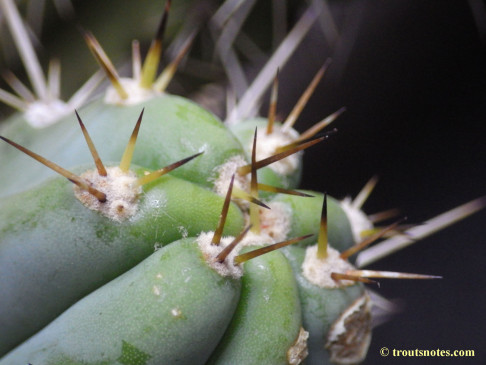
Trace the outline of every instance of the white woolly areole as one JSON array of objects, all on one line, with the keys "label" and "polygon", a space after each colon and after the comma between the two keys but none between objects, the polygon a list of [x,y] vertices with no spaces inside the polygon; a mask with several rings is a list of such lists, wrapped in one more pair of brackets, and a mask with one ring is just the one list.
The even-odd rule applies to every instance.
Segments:
[{"label": "white woolly areole", "polygon": [[330,361],[335,364],[346,365],[361,363],[366,356],[371,340],[371,325],[372,317],[371,315],[372,303],[368,295],[365,294],[350,305],[332,325],[328,333],[327,340],[325,347],[330,353]]},{"label": "white woolly areole", "polygon": [[74,187],[75,196],[88,208],[99,212],[103,215],[115,221],[120,222],[132,216],[136,213],[138,206],[138,197],[142,190],[140,186],[136,185],[137,177],[133,172],[124,173],[119,167],[110,167],[106,169],[107,171],[107,176],[100,176],[96,169],[87,171],[80,176],[96,189],[106,194],[106,201],[102,203],[94,196],[88,192],[81,189],[76,185]]},{"label": "white woolly areole", "polygon": [[317,257],[317,245],[314,245],[307,247],[304,261],[302,265],[303,275],[308,281],[322,288],[336,288],[353,285],[356,282],[348,280],[342,280],[336,281],[331,278],[331,273],[345,273],[349,270],[355,270],[354,266],[339,257],[341,253],[328,245],[327,250],[327,256],[324,260]]},{"label": "white woolly areole", "polygon": [[[298,132],[293,129],[284,132],[279,126],[274,126],[273,132],[269,135],[264,132],[258,133],[257,141],[256,156],[257,161],[262,160],[275,154],[278,147],[281,147],[289,144],[296,140],[299,136]],[[272,163],[268,167],[278,174],[281,175],[290,175],[298,168],[300,156],[304,153],[301,151],[279,161]],[[253,138],[249,145],[249,151],[252,151],[253,145]]]},{"label": "white woolly areole", "polygon": [[226,258],[223,263],[219,263],[216,258],[223,249],[233,242],[234,238],[230,236],[222,238],[219,245],[210,244],[215,232],[203,232],[198,236],[197,241],[198,244],[208,265],[216,271],[222,276],[230,276],[236,279],[240,278],[243,274],[243,270],[242,265],[234,265],[234,259],[239,253],[243,247],[250,246],[263,246],[275,243],[275,241],[269,236],[265,234],[256,234],[250,231],[245,236],[231,252]]},{"label": "white woolly areole", "polygon": [[144,88],[140,86],[140,81],[130,78],[120,78],[119,81],[125,91],[129,96],[125,99],[121,98],[115,88],[111,84],[107,89],[104,100],[106,104],[123,105],[136,105],[149,100],[160,93],[156,91],[151,88]]},{"label": "white woolly areole", "polygon": [[271,202],[267,204],[271,209],[260,209],[260,224],[261,232],[273,238],[277,243],[286,239],[290,230],[291,222],[291,208],[286,204],[282,202]]},{"label": "white woolly areole", "polygon": [[58,99],[45,101],[41,100],[30,103],[24,113],[24,116],[26,120],[32,127],[37,128],[43,128],[51,125],[57,122],[58,120],[72,112],[72,107],[65,102]]},{"label": "white woolly areole", "polygon": [[306,331],[301,327],[297,338],[293,345],[288,349],[287,354],[287,360],[289,365],[298,365],[302,363],[308,355],[307,341],[309,337],[309,332]]},{"label": "white woolly areole", "polygon": [[356,243],[360,242],[363,238],[361,232],[373,229],[373,225],[365,213],[361,210],[353,206],[351,198],[347,197],[339,203],[349,219],[354,239]]},{"label": "white woolly areole", "polygon": [[239,251],[239,246],[235,247],[222,263],[217,262],[216,258],[220,252],[234,240],[234,237],[229,236],[227,237],[222,237],[219,245],[213,245],[211,242],[215,232],[202,232],[197,238],[197,242],[204,257],[209,266],[219,274],[224,277],[230,276],[236,279],[240,278],[244,274],[241,265],[234,265],[234,259],[237,255]]},{"label": "white woolly areole", "polygon": [[242,155],[237,155],[232,157],[226,161],[221,165],[214,168],[214,170],[216,177],[213,184],[213,190],[219,195],[224,197],[226,194],[233,174],[235,174],[234,186],[246,191],[249,191],[250,187],[250,182],[249,175],[243,176],[237,173],[237,169],[248,164]]},{"label": "white woolly areole", "polygon": [[277,241],[264,232],[260,232],[260,234],[257,234],[251,231],[249,231],[238,245],[240,249],[244,247],[251,246],[266,246],[277,242]]}]

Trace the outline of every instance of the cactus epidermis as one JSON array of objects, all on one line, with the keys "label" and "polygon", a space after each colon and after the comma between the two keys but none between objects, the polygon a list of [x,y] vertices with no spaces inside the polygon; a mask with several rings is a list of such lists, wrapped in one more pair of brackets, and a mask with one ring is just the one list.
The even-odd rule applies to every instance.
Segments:
[{"label": "cactus epidermis", "polygon": [[[2,168],[0,214],[0,283],[4,298],[0,305],[0,354],[15,348],[1,359],[0,364],[82,364],[241,363],[289,364],[356,363],[364,360],[371,336],[370,300],[362,282],[370,283],[369,277],[432,278],[428,276],[357,270],[347,260],[355,250],[372,242],[372,238],[356,246],[364,231],[373,231],[369,220],[359,212],[360,201],[346,204],[312,191],[313,198],[292,190],[300,183],[302,154],[287,157],[325,138],[311,138],[330,121],[326,119],[301,137],[291,126],[329,63],[325,63],[286,122],[273,124],[274,112],[267,119],[252,119],[228,128],[215,117],[191,101],[164,93],[168,73],[155,80],[162,36],[159,30],[143,66],[135,64],[133,80],[119,78],[92,35],[85,33],[89,45],[114,84],[106,94],[79,109],[78,122],[94,137],[84,136],[73,126],[75,115],[63,116],[56,123],[40,128],[32,127],[23,115],[15,115],[2,127],[3,140],[18,147],[14,141],[49,158],[45,163],[75,184],[74,191],[67,179],[56,177],[44,181],[46,168],[37,168],[5,142],[0,148]],[[126,147],[126,141],[137,117],[139,121]],[[74,166],[87,163],[93,156],[96,167]],[[121,162],[104,166],[102,159]],[[265,191],[263,203],[258,196],[259,189]],[[167,17],[165,12],[159,29],[164,28]],[[261,254],[292,244],[277,252]],[[356,215],[365,225],[356,224]],[[69,168],[65,171],[53,162]],[[92,153],[90,158],[85,138]]]},{"label": "cactus epidermis", "polygon": [[[192,236],[215,225],[212,207],[219,207],[222,198],[196,184],[167,175],[148,183],[142,194],[139,185],[153,175],[145,169],[128,170],[142,118],[141,114],[119,166],[105,168],[94,150],[97,168],[76,176],[65,174],[76,185],[73,193],[64,179],[55,178],[32,190],[5,198],[2,211],[6,214],[2,241],[5,263],[1,267],[8,271],[5,282],[11,301],[4,302],[4,322],[9,326],[8,339],[2,340],[5,350],[28,337],[66,309],[62,315],[3,359],[6,364],[21,361],[35,361],[43,363],[76,363],[104,361],[114,363],[127,356],[142,356],[148,363],[183,358],[192,364],[195,356],[202,359],[212,356],[216,362],[238,355],[242,350],[248,358],[241,363],[247,363],[255,359],[268,359],[268,345],[278,352],[270,357],[276,364],[288,361],[300,362],[308,353],[307,336],[310,344],[327,337],[327,330],[352,303],[347,299],[335,305],[331,317],[327,306],[322,307],[320,315],[327,319],[319,331],[307,331],[306,315],[299,307],[308,303],[303,290],[299,290],[293,275],[299,277],[306,268],[296,267],[293,274],[285,258],[279,253],[250,265],[248,277],[243,280],[244,289],[236,310],[235,301],[240,292],[217,294],[225,297],[217,319],[196,315],[186,308],[186,304],[200,308],[206,304],[183,294],[189,289],[193,295],[208,295],[206,286],[197,285],[198,290],[177,283],[174,277],[189,283],[190,277],[181,276],[173,263],[168,268],[170,276],[158,268],[165,254],[180,263],[184,260],[169,253],[194,242],[194,238],[171,244],[179,236]],[[260,216],[262,231],[250,244],[267,244],[275,241],[267,232],[286,237],[299,210],[320,213],[313,204],[293,209],[291,204],[280,211],[283,216],[290,210],[297,214],[270,218],[264,214]],[[213,249],[197,254],[205,258],[201,270],[206,272],[214,270],[231,282],[238,280],[242,273],[231,261],[226,265],[224,260],[239,260],[227,255],[220,264]],[[219,222],[231,233],[240,232],[243,223],[242,216],[247,207],[229,209],[234,177],[230,184]],[[190,353],[184,346],[168,346],[165,337],[170,332],[172,341],[181,337],[186,341],[195,341],[187,333],[189,327],[212,329]],[[75,331],[65,332],[88,313],[99,310],[103,319],[92,317]],[[251,344],[256,330],[265,328],[266,346]],[[360,349],[358,360],[366,354],[369,333],[364,331],[365,337],[355,339]],[[93,332],[111,341],[80,341],[88,332]],[[172,286],[155,285],[153,275],[168,276]],[[178,305],[174,302],[159,304],[162,293],[179,298]],[[343,224],[329,225],[330,235],[339,237]],[[172,248],[150,255],[155,245],[166,243]],[[210,324],[205,321],[188,325],[183,318],[209,318]],[[343,212],[337,208],[337,216],[347,222],[348,236],[352,236],[349,223]],[[125,322],[114,322],[113,314],[126,312]],[[20,302],[28,296],[36,301],[29,301],[21,308],[10,302]],[[202,279],[197,265],[184,267]],[[231,319],[225,339],[211,355]],[[125,274],[119,275],[150,254],[149,258]],[[258,270],[267,266],[274,274],[258,274]],[[114,209],[98,210],[115,199]],[[139,331],[150,333],[150,341],[144,340]],[[191,163],[200,156],[192,156],[181,161]],[[291,327],[281,326],[289,321],[290,316],[295,318]],[[122,202],[118,195],[128,195],[128,202]],[[310,348],[319,357],[323,350]],[[184,255],[199,248],[183,249]],[[218,265],[230,267],[229,271],[218,269]],[[229,287],[237,284],[220,284],[215,287]],[[329,264],[329,272],[340,268]],[[19,322],[30,322],[30,326],[19,326]],[[316,201],[308,197],[294,197],[304,200]],[[277,262],[287,268],[275,269]],[[339,284],[334,290],[346,292]],[[87,294],[85,298],[67,309],[72,304]],[[362,286],[358,285],[360,295],[364,295]],[[254,152],[251,171],[255,169]],[[73,267],[72,257],[79,258]],[[208,311],[215,306],[207,302]],[[286,303],[281,309],[275,303]],[[124,300],[116,299],[125,292]],[[281,332],[283,327],[285,335],[283,343]],[[35,289],[43,288],[36,296]],[[275,203],[286,204],[284,199]],[[103,287],[91,292],[107,281]],[[96,190],[85,192],[87,187]],[[30,204],[18,204],[25,200]],[[34,309],[27,303],[35,303]],[[152,325],[159,322],[160,328]]]},{"label": "cactus epidermis", "polygon": [[[183,237],[193,236],[216,225],[219,215],[222,198],[210,191],[188,181],[167,175],[145,184],[142,188],[138,182],[147,180],[147,170],[132,165],[132,171],[123,172],[119,166],[106,168],[107,175],[102,177],[97,169],[85,172],[78,178],[106,196],[101,203],[98,197],[75,185],[74,191],[68,181],[59,177],[49,180],[37,188],[2,199],[2,243],[1,268],[4,279],[1,284],[9,294],[2,302],[2,327],[6,329],[2,334],[2,351],[6,350],[45,325],[68,306],[94,289],[119,275],[153,252],[156,248]],[[228,214],[227,234],[235,234],[242,228],[243,218],[239,209],[231,205]],[[23,300],[27,295],[32,301]],[[10,311],[14,308],[15,315]]]}]

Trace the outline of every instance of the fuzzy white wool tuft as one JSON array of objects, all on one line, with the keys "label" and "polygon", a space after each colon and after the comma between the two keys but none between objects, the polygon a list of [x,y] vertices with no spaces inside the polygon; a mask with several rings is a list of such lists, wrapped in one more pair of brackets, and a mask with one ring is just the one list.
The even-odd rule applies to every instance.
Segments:
[{"label": "fuzzy white wool tuft", "polygon": [[235,238],[230,236],[222,238],[219,245],[213,245],[211,242],[215,232],[202,232],[197,238],[197,242],[202,253],[208,265],[222,276],[225,277],[230,276],[236,279],[240,278],[244,274],[241,265],[234,265],[234,259],[237,255],[239,251],[238,245],[226,258],[222,263],[217,262],[216,258],[220,252],[232,242]]},{"label": "fuzzy white wool tuft", "polygon": [[277,242],[282,241],[286,239],[290,230],[291,222],[291,208],[287,204],[280,202],[271,202],[267,204],[271,209],[260,209],[260,221],[261,229],[262,233],[266,234],[271,237]]},{"label": "fuzzy white wool tuft", "polygon": [[136,184],[137,176],[132,172],[125,173],[118,167],[110,167],[106,169],[107,171],[107,176],[100,176],[96,169],[87,171],[80,176],[96,189],[106,194],[106,202],[100,202],[97,198],[86,191],[81,189],[76,185],[74,187],[75,196],[88,208],[99,212],[112,220],[120,222],[132,216],[137,212],[138,204],[138,196],[142,193],[142,188]]},{"label": "fuzzy white wool tuft", "polygon": [[[298,132],[293,129],[284,132],[279,126],[275,126],[273,132],[268,135],[264,132],[258,133],[257,142],[256,161],[262,160],[275,154],[278,147],[284,146],[291,143],[299,137]],[[272,170],[280,175],[291,175],[298,167],[300,158],[303,153],[302,151],[287,157],[268,166]],[[249,150],[252,151],[253,139],[249,146]]]},{"label": "fuzzy white wool tuft", "polygon": [[136,105],[144,102],[151,99],[156,95],[160,93],[152,89],[144,88],[140,86],[140,81],[130,78],[119,78],[120,83],[128,95],[126,99],[122,99],[114,87],[110,85],[107,89],[104,100],[106,104],[121,105]]},{"label": "fuzzy white wool tuft", "polygon": [[302,267],[304,277],[310,282],[320,287],[327,288],[338,288],[343,286],[347,286],[355,284],[355,281],[343,280],[336,281],[331,278],[331,273],[345,273],[349,270],[355,270],[354,266],[339,257],[340,252],[334,249],[328,245],[327,250],[327,256],[324,260],[317,257],[317,245],[307,247],[305,258]]},{"label": "fuzzy white wool tuft", "polygon": [[363,239],[362,234],[364,232],[373,229],[373,225],[365,213],[361,210],[353,206],[351,199],[348,197],[341,201],[341,206],[349,220],[353,234],[354,239],[357,244]]},{"label": "fuzzy white wool tuft", "polygon": [[226,194],[233,174],[235,174],[234,186],[246,191],[249,191],[250,185],[249,175],[242,176],[237,173],[237,169],[248,164],[244,158],[244,157],[240,155],[236,155],[227,160],[226,162],[221,165],[216,167],[214,170],[216,178],[214,179],[213,186],[213,190],[219,195],[224,197]]}]

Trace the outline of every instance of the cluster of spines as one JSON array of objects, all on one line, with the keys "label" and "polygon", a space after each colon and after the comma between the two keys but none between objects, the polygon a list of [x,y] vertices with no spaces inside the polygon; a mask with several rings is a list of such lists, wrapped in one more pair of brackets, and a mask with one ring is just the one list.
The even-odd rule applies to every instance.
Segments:
[{"label": "cluster of spines", "polygon": [[[5,19],[14,39],[33,89],[33,92],[17,78],[12,72],[6,71],[2,73],[3,78],[16,94],[0,89],[0,101],[27,114],[36,107],[44,108],[50,112],[44,113],[46,121],[31,117],[28,122],[37,127],[43,127],[53,123],[73,110],[83,105],[98,86],[102,80],[102,73],[96,72],[66,103],[60,99],[60,82],[61,64],[55,59],[50,61],[47,77],[47,82],[42,71],[40,64],[18,11],[12,0],[1,0],[0,7],[5,15]],[[53,107],[53,103],[57,103],[57,107]],[[33,114],[38,117],[37,113]]]},{"label": "cluster of spines", "polygon": [[[183,43],[177,55],[165,68],[160,75],[156,77],[162,53],[163,37],[166,28],[171,2],[167,1],[155,36],[152,41],[143,64],[142,64],[139,44],[136,40],[132,42],[132,64],[133,80],[137,81],[140,88],[147,90],[152,90],[157,93],[163,93],[172,79],[180,63],[189,50],[195,36],[193,31]],[[89,48],[100,66],[110,81],[120,100],[125,100],[129,98],[129,92],[122,84],[121,79],[112,62],[92,33],[83,29],[82,31],[84,38]]]},{"label": "cluster of spines", "polygon": [[[239,265],[249,260],[288,245],[299,242],[313,235],[313,234],[307,235],[287,240],[262,247],[249,252],[237,255],[234,259],[233,265]],[[223,206],[218,225],[214,232],[211,242],[212,245],[219,245],[222,237],[222,234],[232,195],[232,191],[234,182],[234,175],[233,175],[229,185]],[[252,229],[254,222],[253,221],[228,245],[213,259],[221,264],[227,258],[230,253],[244,238],[247,233]],[[257,224],[260,222],[257,219]]]},{"label": "cluster of spines", "polygon": [[[276,155],[264,160],[256,161],[254,154],[256,142],[256,132],[254,140],[254,149],[252,153],[252,163],[237,170],[240,175],[251,174],[251,192],[245,196],[253,202],[259,202],[257,189],[276,192],[286,192],[282,189],[261,184],[256,181],[256,170],[287,156],[284,152],[288,151],[289,155],[319,142],[328,136],[313,138],[318,132],[343,112],[343,107],[302,134],[290,145],[282,146],[276,151]],[[190,41],[185,44],[182,51],[154,83],[154,76],[160,57],[162,26],[166,21],[167,15],[164,15],[159,31],[143,67],[139,67],[140,62],[134,62],[134,77],[140,79],[140,86],[148,88],[152,85],[156,91],[162,92],[175,71],[175,69],[189,47]],[[352,280],[370,283],[369,278],[408,278],[413,279],[438,278],[435,276],[376,271],[368,270],[355,270],[344,273],[333,273],[332,277],[336,280]],[[4,137],[0,137],[4,140],[60,173],[81,188],[87,190],[100,201],[104,201],[103,193],[93,189],[80,178],[52,163],[18,145]],[[313,90],[322,76],[328,64],[327,62],[316,76],[283,125],[284,129],[291,128],[306,101],[301,101],[309,98]],[[350,249],[340,254],[342,259],[346,259],[378,239],[398,229],[399,221],[376,233]],[[139,178],[138,183],[142,185],[200,155],[196,154],[149,175]],[[128,170],[133,152],[136,136],[142,115],[139,120],[122,159],[120,166],[121,170]],[[275,78],[268,118],[269,122],[266,131],[267,135],[272,133],[276,107],[278,78]],[[320,258],[325,258],[327,241],[326,228],[327,216],[323,207],[323,215],[318,242]],[[90,140],[79,116],[76,114],[92,154],[100,176],[106,175],[106,171],[99,157],[95,152],[94,146]],[[252,222],[235,240],[231,246],[234,247],[250,229],[258,230],[259,218],[251,218]],[[91,34],[85,33],[86,39],[98,59],[106,60],[100,56],[100,47],[96,46],[97,42]],[[369,217],[373,221],[377,221],[395,214],[395,209]],[[13,76],[7,76],[12,88],[20,92],[23,88]],[[278,248],[285,245],[293,243],[308,236],[279,243],[268,247]],[[235,263],[239,264],[249,259],[246,253],[235,258]],[[134,61],[140,58],[137,43],[134,43]],[[231,187],[228,196],[241,198],[246,194],[242,192],[231,194]],[[227,254],[224,249],[216,259],[224,262]],[[116,71],[110,79],[115,84],[118,76]],[[120,95],[123,95],[123,87],[119,88],[115,87]],[[55,75],[57,69],[54,63],[51,74]],[[24,104],[16,102],[16,106],[24,108]],[[166,13],[171,5],[169,0],[166,6]],[[254,208],[250,208],[250,212],[259,212]],[[253,213],[252,217],[258,217],[258,213]],[[289,191],[293,194],[302,194],[294,191]],[[218,239],[213,237],[214,245]],[[220,229],[222,233],[223,222]],[[370,234],[375,232],[366,232]]]},{"label": "cluster of spines", "polygon": [[[321,136],[316,136],[321,130],[337,118],[346,108],[341,108],[303,133],[291,143],[277,148],[274,155],[256,162],[257,131],[255,130],[250,164],[238,168],[237,173],[241,175],[251,174],[249,194],[239,189],[232,193],[234,197],[247,200],[257,205],[250,205],[250,227],[256,233],[260,232],[259,206],[269,208],[258,199],[258,190],[307,196],[303,193],[258,183],[256,171],[275,162],[314,145],[327,138],[334,131]],[[137,41],[133,43],[133,73],[134,79],[139,80],[140,86],[148,89],[152,87],[158,92],[162,92],[172,77],[179,63],[189,49],[193,36],[189,37],[176,58],[162,73],[155,81],[155,77],[159,63],[162,50],[162,41],[167,22],[171,2],[168,0],[156,34],[153,40],[144,63],[141,66],[139,49]],[[88,46],[111,82],[121,99],[125,99],[129,96],[121,84],[120,79],[111,61],[90,31],[82,31]],[[0,137],[7,142],[54,170],[94,196],[101,202],[106,201],[106,194],[92,187],[88,182],[48,160],[4,137]],[[329,58],[316,74],[282,125],[282,131],[287,131],[292,128],[330,64]],[[124,173],[128,172],[143,114],[142,111],[121,160],[120,168]],[[139,178],[136,184],[143,185],[195,158],[202,153],[198,153],[166,167]],[[266,135],[273,133],[278,95],[278,70],[273,83]],[[106,170],[77,111],[75,112],[100,176],[106,176]],[[322,218],[318,243],[318,258],[325,258],[326,252],[324,241],[327,240],[326,224],[327,219]],[[392,229],[387,229],[370,240],[364,241],[351,250],[354,254]],[[218,241],[224,225],[224,220],[213,237],[214,245]],[[336,278],[343,274],[334,273]],[[233,178],[229,190],[232,190]],[[343,258],[350,257],[349,252]]]},{"label": "cluster of spines", "polygon": [[[106,194],[92,186],[88,181],[28,149],[5,137],[0,136],[0,138],[14,147],[66,178],[81,189],[87,191],[102,203],[106,202],[107,198]],[[128,173],[134,152],[136,142],[143,115],[143,110],[142,110],[128,142],[120,162],[119,167],[123,173]],[[138,178],[135,185],[140,186],[147,184],[167,173],[181,166],[202,154],[204,152],[200,152],[176,162]],[[102,177],[107,177],[107,171],[101,159],[89,134],[77,111],[75,111],[79,124],[84,136],[99,175]]]}]

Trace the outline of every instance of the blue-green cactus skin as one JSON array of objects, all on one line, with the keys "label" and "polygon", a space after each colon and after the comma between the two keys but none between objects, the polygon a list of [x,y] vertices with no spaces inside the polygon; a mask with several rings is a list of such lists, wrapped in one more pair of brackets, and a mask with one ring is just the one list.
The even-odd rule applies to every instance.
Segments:
[{"label": "blue-green cactus skin", "polygon": [[[139,177],[198,153],[204,152],[191,162],[142,187],[135,215],[116,221],[86,207],[76,197],[69,182],[0,140],[0,347],[0,365],[170,365],[174,364],[237,365],[289,365],[289,351],[297,343],[305,347],[292,365],[356,364],[364,361],[371,337],[371,301],[362,282],[370,282],[367,277],[399,276],[395,273],[356,272],[352,265],[336,259],[325,274],[336,287],[314,285],[302,271],[308,252],[327,223],[327,238],[336,256],[357,244],[361,237],[375,231],[370,217],[360,216],[364,193],[349,206],[327,196],[327,220],[322,219],[324,194],[305,190],[313,198],[258,191],[258,198],[276,210],[279,203],[286,215],[278,216],[242,201],[244,192],[256,195],[255,174],[239,175],[238,164],[251,162],[253,134],[258,130],[257,149],[270,146],[277,153],[283,146],[264,141],[268,119],[256,117],[227,126],[207,110],[184,98],[167,94],[161,82],[152,82],[158,69],[162,31],[171,5],[169,0],[153,46],[142,64],[137,43],[133,43],[133,78],[127,85],[128,99],[108,102],[106,95],[96,97],[77,110],[106,166],[118,166],[140,112],[144,113],[130,170]],[[0,134],[77,174],[93,169],[92,158],[73,112],[44,128],[33,128],[20,112],[0,123]],[[210,256],[219,248],[211,243],[209,253],[199,247],[201,232],[214,231],[222,220],[223,194],[234,167],[236,175],[234,194],[224,226],[224,235],[237,237],[250,222],[257,232],[261,228],[259,239],[282,240],[313,234],[300,242],[243,263],[243,276],[237,278],[220,274],[212,266],[219,258]],[[228,124],[236,114],[252,113],[271,74],[285,64],[307,32],[300,24],[310,25],[316,9],[309,8],[280,46],[273,57],[259,75],[241,96],[238,83],[234,83],[239,105],[228,111]],[[23,100],[2,95],[1,99],[27,112],[34,99],[50,103],[56,96],[57,69],[53,62],[46,77],[35,70],[36,56],[24,64],[34,90],[32,97],[12,76],[3,77]],[[274,165],[257,169],[258,183],[297,190],[303,175],[303,152],[297,153],[295,170],[277,173]],[[211,28],[225,30],[233,15],[243,21],[253,5],[233,8],[229,0],[210,18]],[[291,114],[293,119],[314,90],[319,78],[315,78]],[[436,221],[420,235],[408,234],[411,241],[425,237],[437,229]],[[14,34],[23,60],[31,47]],[[98,61],[105,58],[89,36],[85,37]],[[240,59],[223,65],[227,73],[239,68]],[[299,134],[289,127],[289,142],[299,141]],[[220,167],[236,156],[238,162],[227,165],[220,181]],[[13,0],[0,0],[2,11],[13,5]],[[39,87],[43,78],[47,81],[48,99]],[[65,116],[65,108],[58,112],[46,106],[45,112]],[[277,79],[271,102],[276,106]],[[197,16],[198,27],[208,18]],[[463,218],[478,208],[467,208]],[[223,265],[238,266],[227,258]],[[342,325],[351,315],[352,326]],[[275,123],[275,130],[281,129],[283,124]],[[320,79],[329,62],[320,70]],[[101,68],[111,68],[106,60]],[[177,56],[179,62],[184,56],[184,51]],[[342,113],[342,108],[327,121]],[[190,49],[191,34],[185,52]],[[314,272],[324,266],[315,265]]]},{"label": "blue-green cactus skin", "polygon": [[[162,93],[138,105],[128,106],[107,105],[103,100],[98,99],[80,109],[79,113],[90,134],[102,160],[111,161],[119,161],[123,153],[134,126],[143,108],[144,114],[137,141],[133,162],[148,169],[156,170],[185,157],[204,151],[204,154],[189,166],[183,166],[173,171],[173,175],[208,187],[212,187],[212,180],[216,175],[214,168],[222,164],[231,157],[237,155],[244,156],[244,152],[239,142],[215,116],[187,99]],[[40,129],[34,129],[17,114],[7,121],[1,131],[2,135],[64,167],[69,167],[92,162],[91,156],[73,113],[51,126]],[[20,191],[29,189],[53,174],[50,170],[31,160],[3,142],[0,146],[0,163],[3,172],[0,176],[1,196],[6,196]]]},{"label": "blue-green cactus skin", "polygon": [[303,320],[303,326],[309,333],[308,345],[309,351],[309,355],[306,359],[306,364],[315,365],[321,365],[330,364],[330,355],[325,346],[330,327],[347,308],[352,305],[354,301],[365,294],[365,289],[363,285],[359,283],[349,286],[338,288],[322,288],[310,282],[302,273],[302,265],[305,255],[305,248],[301,247],[294,246],[282,248],[282,251],[287,258],[294,271],[295,278],[299,289],[300,301],[302,306]]},{"label": "blue-green cactus skin", "polygon": [[[244,264],[244,274],[242,278],[242,288],[241,297],[234,316],[230,325],[218,347],[214,352],[208,364],[216,365],[229,364],[250,364],[255,363],[273,365],[288,363],[287,353],[298,337],[302,322],[302,317],[297,286],[290,265],[281,252],[276,251],[251,260]],[[242,252],[249,251],[246,247]]]},{"label": "blue-green cactus skin", "polygon": [[173,243],[159,250],[131,270],[87,296],[70,308],[43,330],[0,360],[1,365],[36,364],[54,365],[77,364],[142,364],[146,365],[175,364],[204,364],[222,337],[237,305],[241,286],[239,280],[221,276],[208,266],[194,238],[188,238]]},{"label": "blue-green cactus skin", "polygon": [[[98,308],[102,311],[110,307],[104,298],[128,270],[152,254],[155,248],[169,244],[185,236],[195,236],[204,231],[213,230],[217,225],[224,199],[209,190],[216,174],[215,169],[233,156],[245,154],[237,138],[216,119],[193,104],[176,97],[160,96],[160,100],[147,102],[133,160],[145,165],[132,167],[139,177],[147,170],[167,165],[195,153],[205,151],[202,155],[167,176],[145,186],[136,215],[122,222],[115,222],[85,207],[74,197],[71,184],[63,178],[54,178],[36,188],[4,198],[0,204],[1,231],[0,248],[0,268],[8,280],[2,283],[9,293],[8,299],[0,305],[1,319],[8,329],[0,342],[3,354],[31,336],[35,335],[5,358],[5,362],[16,354],[29,361],[49,364],[114,363],[125,356],[120,351],[137,353],[148,361],[172,361],[182,355],[172,355],[169,345],[153,351],[131,341],[138,336],[115,339],[118,343],[109,345],[101,341],[80,341],[86,332],[76,332],[77,340],[62,337],[66,323],[74,323],[81,318],[77,308]],[[327,350],[315,347],[331,324],[351,302],[357,292],[362,293],[362,286],[334,290],[330,296],[325,289],[307,288],[296,266],[305,247],[315,242],[315,236],[299,243],[297,258],[276,252],[243,264],[248,271],[243,277],[243,294],[230,326],[211,361],[222,364],[238,357],[241,364],[264,363],[285,364],[288,350],[296,341],[301,328],[310,329],[309,350],[320,358]],[[139,115],[138,107],[107,106],[98,100],[79,111],[101,155],[117,160],[122,154],[134,123]],[[77,157],[83,149],[83,159],[91,158],[74,120],[65,119],[45,135],[43,130],[25,133],[23,142],[33,149],[43,144],[58,152],[55,161],[67,164],[70,153]],[[278,194],[273,197],[267,193],[268,201],[282,203],[290,214],[289,238],[318,232],[323,197],[321,193],[308,192],[315,197],[307,198]],[[337,200],[328,197],[328,239],[341,251],[355,244],[349,220]],[[301,166],[300,162],[298,170],[291,178],[276,174],[268,168],[263,168],[261,176],[264,183],[287,187],[298,183]],[[245,213],[233,204],[225,226],[225,234],[236,236],[243,229]],[[179,115],[174,123],[161,121],[161,116],[152,114],[164,102],[177,105],[162,115]],[[79,341],[80,345],[71,352],[55,341],[56,335],[66,341]],[[264,342],[254,335],[255,331],[267,333]],[[97,141],[103,134],[111,136],[100,145]],[[205,346],[204,360],[214,351]],[[269,306],[264,303],[265,294],[274,305]],[[194,118],[198,114],[206,115],[210,119]],[[104,326],[118,329],[119,323]],[[219,344],[223,329],[213,347]],[[103,343],[110,355],[100,349]],[[233,312],[224,321],[230,323]],[[78,168],[75,173],[83,172],[86,168]],[[330,299],[318,299],[322,294]],[[34,334],[47,324],[46,329]],[[67,141],[59,142],[62,135]]]},{"label": "blue-green cactus skin", "polygon": [[[167,175],[143,187],[137,214],[123,222],[116,222],[86,207],[74,197],[72,184],[64,178],[53,178],[35,189],[0,200],[0,291],[3,297],[0,303],[0,354],[4,353],[43,327],[75,302],[95,289],[120,275],[151,254],[157,248],[170,243],[185,236],[194,236],[203,231],[214,229],[218,222],[224,199],[206,189],[185,180]],[[235,235],[241,231],[244,223],[243,215],[239,208],[231,204],[224,234]],[[141,175],[144,170],[135,166],[132,168]]]},{"label": "blue-green cactus skin", "polygon": [[[302,192],[312,195],[312,198],[303,198],[298,196],[279,194],[272,198],[271,202],[277,202],[285,204],[287,212],[289,212],[291,216],[290,220],[291,224],[288,235],[291,237],[297,237],[313,233],[315,237],[310,237],[300,242],[299,245],[304,246],[314,244],[319,231],[319,227],[324,195],[321,193],[312,191],[300,190]],[[334,247],[340,251],[343,251],[355,245],[350,222],[337,199],[327,196],[328,234],[328,239]]]},{"label": "blue-green cactus skin", "polygon": [[[251,157],[252,143],[256,127],[259,135],[257,136],[262,136],[266,131],[268,120],[263,118],[256,118],[254,119],[246,120],[243,122],[232,125],[229,128],[239,141],[245,150],[248,159]],[[283,175],[273,171],[271,167],[264,167],[258,171],[258,178],[259,182],[270,185],[291,189],[297,188],[300,183],[302,175],[302,152],[298,156],[298,166],[296,170],[289,174]],[[274,123],[279,127],[280,123]]]}]

